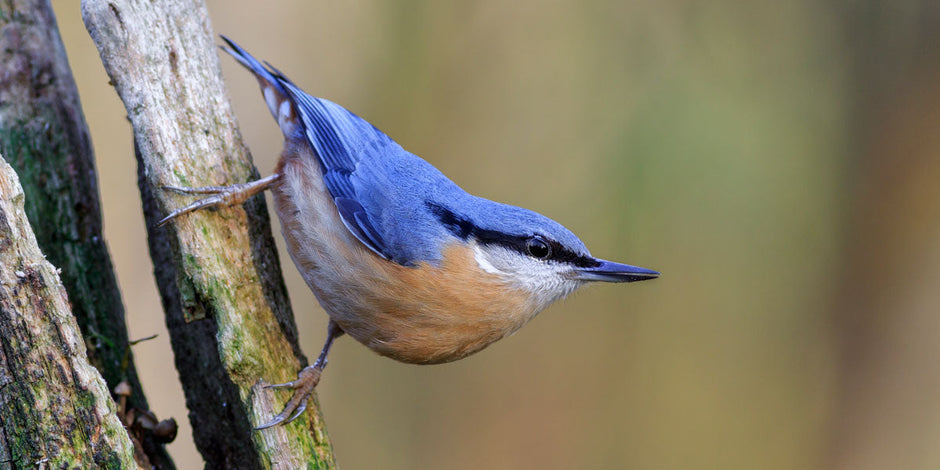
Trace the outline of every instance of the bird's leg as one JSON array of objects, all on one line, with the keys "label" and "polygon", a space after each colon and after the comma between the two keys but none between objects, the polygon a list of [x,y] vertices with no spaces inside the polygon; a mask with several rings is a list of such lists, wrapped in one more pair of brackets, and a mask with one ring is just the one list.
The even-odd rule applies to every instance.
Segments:
[{"label": "bird's leg", "polygon": [[196,201],[185,207],[175,210],[158,222],[157,226],[162,226],[171,220],[184,214],[200,209],[214,207],[226,207],[241,204],[251,197],[267,189],[279,180],[281,175],[276,173],[267,177],[251,182],[226,186],[212,186],[196,188],[179,187],[166,185],[161,188],[184,194],[210,195],[210,196]]},{"label": "bird's leg", "polygon": [[286,383],[269,385],[264,388],[288,388],[295,389],[294,393],[285,406],[282,412],[277,415],[270,421],[254,429],[261,430],[281,424],[287,424],[299,417],[306,409],[308,398],[318,383],[322,372],[327,363],[327,356],[334,340],[345,333],[332,319],[329,323],[327,338],[319,356],[313,365],[308,366],[300,371],[296,380]]}]

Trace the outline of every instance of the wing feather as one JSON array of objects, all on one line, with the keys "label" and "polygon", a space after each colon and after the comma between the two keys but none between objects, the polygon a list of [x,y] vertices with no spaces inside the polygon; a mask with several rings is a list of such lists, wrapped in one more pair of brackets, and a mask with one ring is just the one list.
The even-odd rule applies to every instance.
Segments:
[{"label": "wing feather", "polygon": [[388,245],[362,203],[362,196],[354,181],[359,166],[364,161],[383,158],[383,152],[400,150],[399,146],[383,133],[367,122],[340,106],[326,100],[310,96],[277,73],[277,77],[293,101],[304,125],[306,138],[313,147],[321,165],[325,184],[336,204],[344,224],[356,238],[374,252],[386,259],[397,258],[388,251]]},{"label": "wing feather", "polygon": [[[403,149],[390,138],[369,123],[335,103],[308,95],[268,62],[261,62],[231,40],[222,36],[228,47],[222,47],[258,77],[272,113],[278,121],[287,138],[303,138],[310,144],[321,169],[324,183],[346,228],[365,246],[383,258],[408,266],[424,261],[435,262],[440,258],[439,242],[448,235],[425,208],[425,200],[445,194],[450,198],[465,194],[431,165]],[[281,105],[285,99],[297,116],[289,116],[291,127],[281,124]],[[268,90],[274,91],[274,99],[268,99]]]}]

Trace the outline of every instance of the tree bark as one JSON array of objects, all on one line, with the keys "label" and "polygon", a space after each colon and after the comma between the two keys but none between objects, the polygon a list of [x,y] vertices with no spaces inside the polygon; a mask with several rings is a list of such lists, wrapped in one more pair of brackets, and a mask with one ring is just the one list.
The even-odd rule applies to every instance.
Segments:
[{"label": "tree bark", "polygon": [[310,412],[297,423],[257,432],[252,429],[273,417],[288,396],[262,388],[266,383],[291,381],[306,361],[297,344],[297,332],[280,271],[263,197],[255,197],[242,207],[193,213],[159,229],[154,225],[164,214],[186,203],[184,199],[158,189],[164,185],[191,186],[228,185],[258,178],[238,131],[222,82],[218,54],[205,6],[201,1],[83,0],[82,7],[84,21],[100,53],[106,69],[127,110],[134,131],[144,209],[152,258],[197,445],[210,468],[333,468],[332,450],[314,397]]},{"label": "tree bark", "polygon": [[[103,234],[93,150],[74,82],[50,3],[46,0],[1,0],[0,5],[0,124],[0,151],[19,174],[28,201],[26,213],[33,226],[40,246],[50,261],[61,269],[61,277],[70,298],[72,311],[84,337],[89,360],[103,375],[111,391],[123,380],[132,387],[127,407],[138,410],[148,410],[129,347],[123,304]],[[148,458],[148,463],[159,469],[174,469],[173,464],[163,446],[149,432],[140,432],[138,436]]]},{"label": "tree bark", "polygon": [[85,347],[76,322],[70,311],[66,292],[53,265],[46,261],[38,246],[24,211],[24,194],[14,170],[0,157],[0,333],[0,468],[30,469],[39,468],[91,468],[124,469],[138,468],[134,458],[134,446],[117,415],[115,405],[100,374],[87,360]]}]

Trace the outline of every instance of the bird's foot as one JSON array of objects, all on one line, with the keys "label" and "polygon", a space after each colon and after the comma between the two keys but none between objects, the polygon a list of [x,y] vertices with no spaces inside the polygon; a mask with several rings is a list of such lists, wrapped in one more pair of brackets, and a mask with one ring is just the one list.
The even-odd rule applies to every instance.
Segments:
[{"label": "bird's foot", "polygon": [[254,429],[261,430],[282,424],[286,424],[296,419],[305,411],[309,397],[314,390],[320,379],[323,368],[319,363],[314,365],[308,366],[301,370],[296,380],[287,383],[267,385],[265,388],[290,388],[296,390],[285,406],[282,412],[277,415],[270,421]]},{"label": "bird's foot", "polygon": [[157,226],[162,226],[171,220],[187,213],[206,208],[217,207],[227,207],[241,204],[251,197],[267,189],[280,178],[280,174],[274,174],[256,181],[228,186],[212,186],[195,188],[171,186],[170,185],[162,186],[162,189],[188,195],[209,195],[208,197],[198,200],[182,208],[175,210],[158,222]]}]

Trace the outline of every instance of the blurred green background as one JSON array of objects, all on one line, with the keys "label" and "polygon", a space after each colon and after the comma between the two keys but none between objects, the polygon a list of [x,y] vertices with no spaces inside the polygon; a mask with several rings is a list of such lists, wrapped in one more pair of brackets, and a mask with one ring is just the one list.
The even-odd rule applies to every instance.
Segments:
[{"label": "blurred green background", "polygon": [[[515,1],[214,1],[209,2],[213,27],[274,64],[310,93],[331,99],[360,114],[473,193],[538,210],[578,232],[596,256],[662,270],[662,279],[638,284],[590,287],[548,310],[519,333],[466,360],[442,366],[406,366],[377,356],[348,338],[338,342],[319,392],[339,463],[345,469],[575,469],[823,469],[940,469],[940,293],[940,4],[934,0],[879,1]],[[107,238],[118,270],[133,339],[161,332],[159,339],[136,346],[135,353],[152,409],[161,417],[174,416],[183,424],[180,437],[169,447],[181,469],[202,466],[191,439],[146,248],[129,124],[81,22],[78,1],[54,0],[56,11],[96,147]],[[241,126],[262,175],[270,173],[282,140],[252,77],[226,56],[221,60]],[[280,248],[306,355],[315,357],[325,335],[326,317]]]}]

